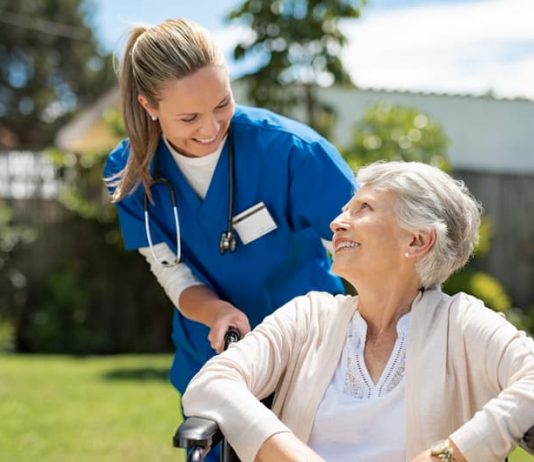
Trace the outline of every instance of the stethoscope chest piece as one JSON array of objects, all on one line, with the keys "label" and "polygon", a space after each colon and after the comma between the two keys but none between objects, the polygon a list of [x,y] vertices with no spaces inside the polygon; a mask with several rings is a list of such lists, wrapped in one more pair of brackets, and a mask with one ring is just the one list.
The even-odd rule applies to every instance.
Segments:
[{"label": "stethoscope chest piece", "polygon": [[237,242],[235,235],[232,231],[224,231],[221,235],[219,246],[220,253],[223,255],[228,251],[230,252],[234,252],[236,248]]}]

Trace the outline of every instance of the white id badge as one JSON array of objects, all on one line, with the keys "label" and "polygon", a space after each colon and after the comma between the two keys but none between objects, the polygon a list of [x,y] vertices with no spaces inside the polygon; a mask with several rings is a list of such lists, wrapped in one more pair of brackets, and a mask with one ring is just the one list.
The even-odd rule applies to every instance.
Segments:
[{"label": "white id badge", "polygon": [[247,244],[276,229],[277,225],[263,202],[260,202],[233,217],[232,222],[234,228],[238,234],[243,244]]}]

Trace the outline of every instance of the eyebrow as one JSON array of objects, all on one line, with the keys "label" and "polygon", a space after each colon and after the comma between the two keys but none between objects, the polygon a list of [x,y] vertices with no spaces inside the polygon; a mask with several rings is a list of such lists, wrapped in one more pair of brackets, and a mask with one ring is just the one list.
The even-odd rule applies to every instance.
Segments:
[{"label": "eyebrow", "polygon": [[373,199],[368,197],[369,196],[364,195],[363,198],[357,197],[355,197],[348,202],[350,203],[345,204],[341,209],[342,213],[349,209],[350,205],[355,203],[356,204],[366,203],[370,205],[372,207],[374,207],[373,203],[374,201]]},{"label": "eyebrow", "polygon": [[[217,107],[221,105],[227,101],[231,96],[230,92],[229,94],[228,92],[219,102],[215,107]],[[176,117],[191,116],[199,114],[196,112],[192,112],[194,113],[180,113],[175,115]]]}]

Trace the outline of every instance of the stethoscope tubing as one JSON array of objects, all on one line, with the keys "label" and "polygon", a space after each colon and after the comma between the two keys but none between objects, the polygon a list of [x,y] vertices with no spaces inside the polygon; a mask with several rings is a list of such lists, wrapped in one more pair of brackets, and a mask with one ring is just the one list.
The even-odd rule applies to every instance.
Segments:
[{"label": "stethoscope tubing", "polygon": [[150,230],[149,220],[149,199],[147,194],[144,195],[144,213],[145,229],[150,251],[154,260],[158,262],[161,265],[166,267],[170,266],[174,266],[180,263],[181,259],[181,242],[179,218],[177,203],[175,193],[169,182],[164,177],[159,177],[155,179],[153,184],[163,184],[168,190],[172,203],[173,215],[176,232],[176,253],[174,261],[168,262],[165,260],[160,260],[156,255]]},{"label": "stethoscope tubing", "polygon": [[[168,189],[172,204],[174,220],[176,232],[176,256],[173,262],[162,261],[157,256],[155,252],[150,230],[149,203],[148,195],[145,191],[144,198],[144,212],[145,230],[150,251],[153,258],[161,265],[165,267],[174,266],[181,262],[181,239],[178,207],[175,192],[171,184],[161,175],[159,165],[159,153],[156,152],[154,179],[151,186],[158,184],[163,184]],[[233,215],[234,191],[234,149],[231,130],[228,131],[229,154],[229,186],[228,191],[229,195],[228,200],[229,200],[227,221],[227,229],[222,233],[219,245],[220,254],[224,254],[227,251],[231,252],[235,251],[237,241],[236,239],[232,221]]]}]

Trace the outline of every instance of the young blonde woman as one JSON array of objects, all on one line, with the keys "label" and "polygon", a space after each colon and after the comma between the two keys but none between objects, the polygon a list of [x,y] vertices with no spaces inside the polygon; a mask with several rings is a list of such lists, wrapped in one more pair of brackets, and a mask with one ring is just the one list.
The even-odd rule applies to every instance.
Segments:
[{"label": "young blonde woman", "polygon": [[104,174],[117,210],[126,249],[139,249],[175,306],[172,337],[177,349],[170,380],[182,393],[193,374],[222,346],[224,334],[230,326],[245,334],[278,306],[298,295],[315,289],[339,294],[343,289],[340,279],[330,272],[330,262],[323,243],[331,239],[329,223],[354,191],[353,176],[334,147],[310,128],[266,110],[235,105],[225,62],[219,49],[204,29],[189,20],[167,20],[154,27],[136,27],[131,30],[125,53],[120,77],[123,117],[128,137],[110,154]]}]

